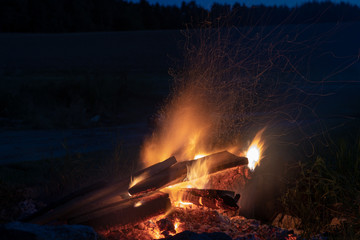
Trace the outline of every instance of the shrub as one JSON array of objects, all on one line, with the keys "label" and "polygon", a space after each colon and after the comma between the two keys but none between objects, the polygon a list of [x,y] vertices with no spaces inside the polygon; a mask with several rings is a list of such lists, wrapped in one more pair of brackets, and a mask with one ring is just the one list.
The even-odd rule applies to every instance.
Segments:
[{"label": "shrub", "polygon": [[[299,163],[300,171],[299,176],[293,186],[289,188],[281,198],[283,209],[286,213],[301,219],[301,223],[300,228],[306,237],[325,231],[330,233],[331,237],[338,239],[360,239],[360,210],[359,206],[360,202],[360,136],[354,139],[341,140],[339,144],[333,146],[335,153],[329,156],[323,157],[319,156],[313,161],[305,163]],[[336,219],[339,220],[336,227],[330,222]],[[328,149],[330,154],[332,149]]]}]

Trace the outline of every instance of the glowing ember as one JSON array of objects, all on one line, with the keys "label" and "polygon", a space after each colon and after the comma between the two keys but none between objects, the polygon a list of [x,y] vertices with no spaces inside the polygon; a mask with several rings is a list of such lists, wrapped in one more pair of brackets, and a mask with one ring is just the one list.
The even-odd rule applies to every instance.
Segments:
[{"label": "glowing ember", "polygon": [[176,203],[179,203],[174,205],[178,205],[178,207],[181,207],[193,205],[193,203],[188,202],[184,202],[180,201]]},{"label": "glowing ember", "polygon": [[134,205],[134,207],[140,207],[142,205],[142,201],[138,201],[140,202],[136,202]]},{"label": "glowing ember", "polygon": [[178,229],[179,224],[179,220],[177,221],[176,221],[174,225],[175,231],[179,230]]}]

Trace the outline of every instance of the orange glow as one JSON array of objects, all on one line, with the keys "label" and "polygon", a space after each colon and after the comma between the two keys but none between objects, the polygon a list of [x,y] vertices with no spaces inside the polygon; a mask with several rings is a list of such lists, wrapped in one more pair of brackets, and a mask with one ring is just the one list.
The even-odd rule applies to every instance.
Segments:
[{"label": "orange glow", "polygon": [[205,154],[199,154],[195,155],[194,159],[198,159],[206,156]]},{"label": "orange glow", "polygon": [[[193,206],[193,203],[180,200],[182,199],[182,195],[181,191],[176,191],[182,188],[192,188],[192,185],[190,185],[186,182],[183,182],[175,185],[174,185],[161,189],[161,191],[169,194],[169,197],[171,201],[171,205],[175,207],[184,208],[190,207]],[[193,183],[192,181],[191,184]]]},{"label": "orange glow", "polygon": [[175,218],[174,223],[174,228],[177,234],[178,233],[179,233],[185,230],[185,229],[182,228],[184,227],[180,220],[181,219]]},{"label": "orange glow", "polygon": [[207,161],[203,161],[197,160],[191,167],[187,169],[187,180],[190,181],[191,181],[190,187],[188,186],[187,188],[206,188],[206,186],[208,183],[209,178],[208,175],[209,171],[208,170]]},{"label": "orange glow", "polygon": [[185,202],[179,201],[179,203],[178,201],[179,205],[185,205],[190,206],[188,205],[193,205],[193,204],[189,202]]},{"label": "orange glow", "polygon": [[[149,177],[147,173],[144,173],[140,175],[131,180],[129,187],[130,188],[134,186],[138,183]],[[131,196],[130,193],[129,195]]]},{"label": "orange glow", "polygon": [[153,134],[151,137],[146,140],[142,148],[141,158],[145,167],[156,163],[168,158],[170,156],[175,156],[178,161],[191,160],[201,150],[199,149],[202,145],[202,141],[206,139],[207,132],[210,132],[211,120],[205,117],[201,110],[196,106],[190,106],[193,104],[186,102],[187,106],[182,103],[178,103],[171,109],[167,112],[161,125]]},{"label": "orange glow", "polygon": [[142,205],[142,201],[138,201],[140,202],[136,202],[134,205],[134,207],[140,207]]},{"label": "orange glow", "polygon": [[[152,238],[153,239],[163,239],[164,237],[164,236],[158,226],[156,226],[156,222],[160,220],[165,218],[167,216],[161,215],[159,216],[158,216],[149,221],[150,225],[148,228],[148,233]],[[167,232],[170,236],[172,236],[185,230],[184,227],[184,223],[183,225],[179,218],[173,218],[175,219],[167,218],[167,219],[171,221],[174,227],[175,232],[171,231]]]},{"label": "orange glow", "polygon": [[177,232],[179,226],[179,222],[177,222],[179,221],[175,222],[174,227],[175,231]]},{"label": "orange glow", "polygon": [[260,163],[260,161],[263,157],[264,147],[264,143],[262,139],[262,135],[265,129],[266,128],[264,128],[257,133],[249,147],[246,153],[246,157],[248,158],[249,164],[248,162],[248,167],[253,171]]},{"label": "orange glow", "polygon": [[253,145],[248,149],[246,157],[248,158],[249,164],[250,165],[248,165],[251,170],[254,170],[256,165],[260,158],[260,148],[259,150],[258,146]]},{"label": "orange glow", "polygon": [[185,209],[188,208],[192,208],[192,207],[194,204],[190,202],[184,202],[180,200],[175,200],[172,202],[172,206]]},{"label": "orange glow", "polygon": [[163,236],[157,227],[155,228],[154,228],[152,232],[149,233],[152,235],[153,239],[159,239],[163,238]]},{"label": "orange glow", "polygon": [[197,154],[207,152],[217,139],[219,135],[219,131],[227,130],[224,125],[224,111],[229,109],[224,107],[228,101],[220,96],[222,94],[230,97],[222,92],[213,92],[211,86],[205,82],[206,80],[193,75],[188,79],[183,79],[184,82],[177,85],[165,106],[160,111],[156,123],[155,129],[151,136],[146,139],[142,147],[140,159],[143,161],[143,167],[146,167],[166,159],[170,156],[175,156],[178,161],[190,160],[194,158]]}]

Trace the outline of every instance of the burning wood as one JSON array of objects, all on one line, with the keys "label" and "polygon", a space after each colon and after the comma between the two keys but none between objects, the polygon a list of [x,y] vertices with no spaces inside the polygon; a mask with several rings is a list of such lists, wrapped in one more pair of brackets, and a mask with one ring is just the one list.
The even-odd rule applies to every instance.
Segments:
[{"label": "burning wood", "polygon": [[226,151],[216,153],[205,157],[194,160],[179,162],[162,171],[157,174],[137,183],[137,184],[129,188],[129,193],[132,195],[146,192],[151,191],[167,186],[182,182],[186,178],[188,169],[194,165],[199,163],[205,163],[208,168],[208,174],[214,173],[225,169],[248,164],[247,158],[243,157],[239,157],[232,154]]},{"label": "burning wood", "polygon": [[135,185],[139,182],[151,176],[153,176],[157,174],[165,169],[169,168],[177,162],[175,157],[173,156],[163,161],[146,168],[143,169],[135,173],[132,177],[133,181],[131,182],[130,187]]},{"label": "burning wood", "polygon": [[47,224],[51,222],[58,221],[64,221],[70,216],[78,211],[83,208],[87,208],[87,212],[91,210],[89,207],[92,203],[96,203],[100,200],[109,198],[114,195],[125,191],[129,183],[129,179],[123,179],[117,182],[107,183],[102,182],[93,185],[89,187],[84,188],[69,195],[49,205],[43,209],[23,220],[31,223],[42,224]]},{"label": "burning wood", "polygon": [[[57,221],[63,222],[69,219],[82,214],[93,212],[100,208],[104,208],[107,206],[125,199],[118,196],[122,194],[126,194],[130,183],[129,178],[124,178],[119,180],[111,182],[100,182],[88,187],[79,190],[49,205],[38,212],[24,219],[24,221],[40,224],[46,224]],[[176,159],[173,157],[172,157],[159,163],[139,171],[133,175],[137,177],[142,176],[150,176],[158,173],[176,163]]]},{"label": "burning wood", "polygon": [[176,192],[179,196],[179,200],[183,202],[189,202],[194,204],[198,206],[203,206],[214,209],[219,209],[236,211],[239,207],[238,208],[237,202],[241,196],[231,191],[227,191],[208,189],[199,189],[187,188],[185,189],[181,189]]},{"label": "burning wood", "polygon": [[96,228],[99,228],[111,225],[123,225],[144,220],[145,219],[158,215],[163,214],[171,207],[170,199],[168,194],[160,192],[155,192],[139,197],[135,197],[111,204],[111,205],[101,209],[69,219],[69,223],[74,224],[83,224],[92,226]]},{"label": "burning wood", "polygon": [[[179,162],[173,157],[138,172],[134,175],[137,179],[142,178],[129,188],[129,178],[110,183],[103,183],[90,188],[86,188],[68,196],[36,215],[31,216],[28,221],[35,223],[46,224],[56,221],[67,222],[73,224],[83,224],[90,225],[98,229],[105,226],[126,225],[130,223],[137,222],[165,213],[171,206],[169,194],[157,191],[153,192],[148,192],[161,188],[164,192],[168,191],[164,187],[183,182],[188,173],[188,169],[199,164],[206,164],[208,170],[206,174],[213,175],[236,168],[245,168],[249,161],[244,157],[238,157],[225,151],[194,160]],[[170,191],[172,196],[174,192],[183,196],[180,200],[197,205],[215,209],[234,210],[238,209],[237,202],[239,195],[235,195],[233,191],[209,190],[197,189],[193,188],[189,189],[185,189],[175,185]],[[160,227],[163,231],[171,233],[172,229],[168,228],[166,223],[159,222]],[[129,196],[128,192],[134,196]],[[193,184],[196,180],[189,183]]]},{"label": "burning wood", "polygon": [[164,218],[165,219],[160,219],[160,220],[156,222],[156,224],[162,235],[165,235],[163,236],[167,237],[171,236],[170,233],[175,234],[176,232],[175,227],[172,222],[168,219]]}]

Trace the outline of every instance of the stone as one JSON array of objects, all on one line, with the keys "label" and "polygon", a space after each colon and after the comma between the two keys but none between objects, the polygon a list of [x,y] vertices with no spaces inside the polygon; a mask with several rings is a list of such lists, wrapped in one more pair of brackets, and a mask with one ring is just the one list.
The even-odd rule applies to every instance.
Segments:
[{"label": "stone", "polygon": [[2,240],[25,240],[23,239],[31,240],[46,240],[50,239],[55,240],[97,240],[98,236],[96,232],[89,226],[77,225],[61,225],[55,226],[41,225],[19,222],[12,222],[10,223],[0,225],[0,235]]},{"label": "stone", "polygon": [[297,234],[301,234],[302,233],[301,231],[297,229],[301,224],[301,219],[288,215],[279,213],[275,219],[274,220],[272,225],[282,228],[292,230]]},{"label": "stone", "polygon": [[340,228],[345,221],[346,223],[346,219],[344,218],[339,218],[341,219],[334,217],[336,218],[332,218],[330,225],[330,227],[334,228],[335,229]]}]

